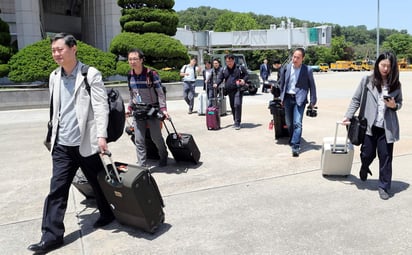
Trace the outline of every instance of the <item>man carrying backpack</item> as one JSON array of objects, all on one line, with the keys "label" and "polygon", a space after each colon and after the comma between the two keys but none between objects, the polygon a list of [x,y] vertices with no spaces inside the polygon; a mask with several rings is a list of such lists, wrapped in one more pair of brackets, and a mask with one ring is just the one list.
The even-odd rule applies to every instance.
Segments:
[{"label": "man carrying backpack", "polygon": [[77,41],[71,34],[58,33],[51,40],[52,57],[59,67],[50,74],[49,85],[51,104],[51,116],[52,130],[50,151],[52,156],[52,175],[50,183],[50,190],[44,204],[42,224],[41,229],[42,235],[39,243],[30,245],[28,249],[36,253],[46,253],[63,245],[63,239],[65,230],[64,219],[70,187],[77,170],[80,167],[91,185],[95,194],[97,206],[101,217],[93,224],[95,228],[105,226],[114,220],[114,216],[108,203],[104,196],[97,179],[98,172],[104,169],[103,164],[98,154],[108,150],[106,139],[107,135],[108,116],[109,110],[106,90],[103,83],[101,74],[96,68],[90,67],[88,73],[90,84],[90,95],[87,90],[81,70],[83,63],[77,60]]},{"label": "man carrying backpack", "polygon": [[236,66],[235,59],[233,54],[229,54],[225,56],[226,67],[218,74],[218,77],[216,83],[219,86],[224,80],[224,88],[229,97],[229,101],[234,122],[234,128],[238,131],[241,127],[242,103],[243,97],[243,93],[247,88],[248,75],[247,71],[243,65]]},{"label": "man carrying backpack", "polygon": [[134,115],[134,122],[135,140],[138,163],[139,166],[147,166],[147,152],[145,143],[145,139],[147,128],[149,129],[151,138],[158,149],[160,160],[158,166],[163,167],[167,165],[168,153],[161,131],[161,121],[169,116],[167,112],[165,95],[162,88],[159,76],[155,71],[150,70],[143,65],[144,59],[144,53],[139,49],[132,49],[128,54],[128,61],[131,68],[129,83],[130,98],[126,116]]},{"label": "man carrying backpack", "polygon": [[192,57],[189,64],[183,66],[180,71],[180,76],[182,76],[184,85],[183,90],[183,95],[184,99],[188,105],[189,107],[188,114],[192,114],[194,105],[195,89],[195,84],[197,76],[197,75],[200,71],[200,67],[197,66],[197,59],[193,57]]}]

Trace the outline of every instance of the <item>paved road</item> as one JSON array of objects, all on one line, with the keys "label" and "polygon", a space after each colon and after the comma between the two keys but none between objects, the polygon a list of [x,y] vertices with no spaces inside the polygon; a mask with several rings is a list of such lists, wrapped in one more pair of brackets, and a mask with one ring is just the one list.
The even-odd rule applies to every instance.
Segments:
[{"label": "paved road", "polygon": [[[202,153],[200,165],[177,163],[169,155],[169,166],[161,169],[152,168],[165,201],[166,221],[158,233],[151,235],[115,222],[103,229],[96,230],[91,227],[98,215],[92,202],[84,200],[77,190],[72,189],[65,221],[66,229],[65,246],[49,254],[284,254],[410,254],[412,250],[412,193],[409,188],[412,178],[410,163],[412,159],[412,136],[411,91],[412,73],[401,73],[404,96],[404,107],[399,113],[401,125],[401,141],[395,144],[394,154],[393,197],[386,201],[380,200],[377,190],[377,160],[372,166],[373,175],[366,183],[358,180],[359,152],[356,148],[351,175],[347,178],[323,178],[320,170],[321,146],[323,137],[333,135],[336,121],[342,118],[354,90],[364,73],[330,73],[314,74],[318,86],[319,114],[317,118],[304,118],[302,155],[298,158],[292,158],[286,139],[274,140],[273,131],[267,129],[270,117],[267,105],[272,95],[262,94],[244,97],[243,129],[237,131],[232,128],[232,117],[228,116],[222,118],[223,129],[216,131],[206,131],[205,116],[188,115],[184,100],[171,101],[168,105],[178,131],[192,133]],[[45,108],[28,110],[0,111],[0,154],[5,166],[0,173],[2,183],[0,187],[0,249],[2,254],[30,254],[25,248],[30,244],[39,240],[43,202],[48,190],[51,167],[51,160],[42,143],[45,134],[48,112]],[[110,145],[115,160],[131,163],[136,162],[135,149],[126,134],[117,142]]]}]

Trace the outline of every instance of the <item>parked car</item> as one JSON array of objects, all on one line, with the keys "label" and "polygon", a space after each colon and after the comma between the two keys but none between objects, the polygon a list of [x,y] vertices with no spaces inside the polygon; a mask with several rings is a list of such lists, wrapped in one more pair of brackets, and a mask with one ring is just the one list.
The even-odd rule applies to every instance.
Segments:
[{"label": "parked car", "polygon": [[313,71],[314,72],[320,72],[321,70],[320,66],[318,65],[311,65],[309,66]]},{"label": "parked car", "polygon": [[329,65],[326,63],[320,63],[319,65],[321,73],[322,72],[327,72],[329,69]]}]

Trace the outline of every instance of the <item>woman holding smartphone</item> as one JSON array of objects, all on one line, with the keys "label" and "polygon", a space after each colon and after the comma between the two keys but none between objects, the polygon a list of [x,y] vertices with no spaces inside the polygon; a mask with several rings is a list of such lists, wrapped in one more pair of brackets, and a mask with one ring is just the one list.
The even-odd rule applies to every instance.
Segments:
[{"label": "woman holding smartphone", "polygon": [[360,106],[362,93],[364,86],[367,86],[366,95],[366,100],[364,116],[367,120],[367,129],[364,141],[360,149],[361,166],[359,174],[361,180],[366,182],[368,174],[373,175],[369,167],[378,154],[379,161],[379,176],[378,189],[380,198],[386,200],[390,198],[389,191],[391,187],[392,173],[393,143],[399,140],[399,123],[397,115],[397,111],[402,107],[402,95],[401,84],[399,80],[399,70],[396,56],[390,52],[381,53],[375,63],[373,72],[371,75],[363,77],[352,98],[351,102],[343,120],[344,123],[350,123],[350,120]]}]

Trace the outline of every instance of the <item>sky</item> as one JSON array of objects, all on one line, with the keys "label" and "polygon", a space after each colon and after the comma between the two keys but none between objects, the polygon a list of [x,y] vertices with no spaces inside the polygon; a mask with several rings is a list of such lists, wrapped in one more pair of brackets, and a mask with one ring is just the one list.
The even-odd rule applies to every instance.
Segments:
[{"label": "sky", "polygon": [[237,12],[251,12],[258,14],[270,15],[276,17],[287,17],[314,22],[324,23],[331,23],[343,26],[354,26],[365,25],[368,30],[376,29],[378,25],[378,2],[379,4],[379,27],[388,29],[407,30],[409,34],[412,34],[412,23],[411,19],[412,1],[408,0],[346,0],[342,1],[330,0],[314,0],[310,1],[306,0],[295,0],[293,1],[283,0],[195,0],[175,0],[174,11],[180,11],[192,7],[208,6],[220,9],[226,9]]}]

